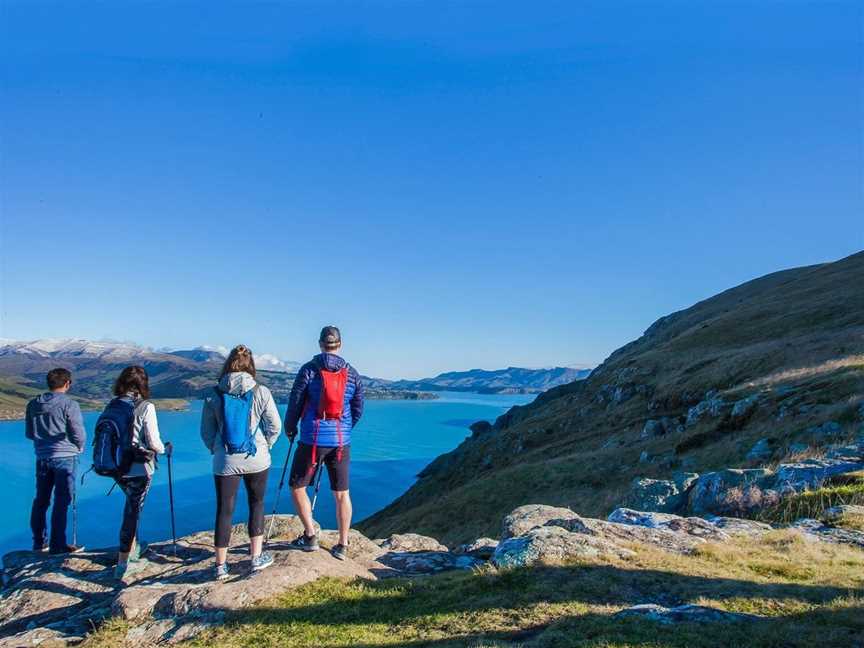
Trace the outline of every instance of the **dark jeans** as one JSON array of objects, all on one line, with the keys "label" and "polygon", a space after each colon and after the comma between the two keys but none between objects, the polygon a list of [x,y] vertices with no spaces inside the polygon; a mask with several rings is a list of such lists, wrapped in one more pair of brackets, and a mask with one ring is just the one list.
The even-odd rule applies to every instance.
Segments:
[{"label": "dark jeans", "polygon": [[141,511],[152,480],[150,476],[136,476],[134,477],[124,477],[117,480],[119,486],[126,496],[126,500],[119,537],[119,552],[124,553],[129,553],[134,539],[136,538]]},{"label": "dark jeans", "polygon": [[47,539],[46,514],[51,502],[52,490],[54,495],[54,501],[51,518],[50,548],[56,550],[66,550],[66,530],[68,506],[72,503],[75,491],[75,480],[77,468],[77,457],[64,457],[62,458],[36,459],[36,492],[31,511],[31,526],[34,548],[40,548],[45,545]]},{"label": "dark jeans", "polygon": [[230,544],[231,528],[237,493],[241,479],[245,485],[249,510],[248,533],[250,537],[263,535],[264,525],[264,500],[267,484],[269,469],[255,473],[242,475],[214,476],[217,496],[215,543],[216,548],[227,548]]}]

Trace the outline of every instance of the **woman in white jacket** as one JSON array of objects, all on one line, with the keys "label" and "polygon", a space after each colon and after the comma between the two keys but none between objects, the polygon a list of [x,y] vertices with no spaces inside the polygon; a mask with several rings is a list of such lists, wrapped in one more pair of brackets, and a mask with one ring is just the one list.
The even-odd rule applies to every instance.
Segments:
[{"label": "woman in white jacket", "polygon": [[132,415],[132,434],[133,444],[151,453],[151,458],[145,461],[134,461],[126,474],[116,480],[126,497],[119,537],[118,563],[115,569],[115,576],[120,579],[143,566],[139,561],[141,550],[137,535],[139,521],[145,498],[149,490],[155,470],[155,455],[171,452],[171,444],[161,442],[155,406],[147,400],[150,395],[148,374],[142,366],[129,366],[124,369],[115,382],[114,389],[115,400],[127,403],[134,408]]},{"label": "woman in white jacket", "polygon": [[[214,577],[218,580],[228,579],[227,550],[230,544],[231,524],[240,482],[244,481],[249,509],[248,532],[250,540],[251,571],[259,571],[270,566],[274,559],[263,550],[264,514],[264,499],[271,460],[270,449],[280,436],[282,424],[274,399],[266,386],[256,384],[254,359],[250,349],[242,344],[232,350],[225,362],[218,385],[204,400],[201,423],[201,439],[213,455],[213,469],[217,499],[215,533],[216,564]],[[248,434],[254,447],[232,453],[224,437],[225,425],[225,399],[232,397],[241,398],[251,392],[252,398],[248,421]]]}]

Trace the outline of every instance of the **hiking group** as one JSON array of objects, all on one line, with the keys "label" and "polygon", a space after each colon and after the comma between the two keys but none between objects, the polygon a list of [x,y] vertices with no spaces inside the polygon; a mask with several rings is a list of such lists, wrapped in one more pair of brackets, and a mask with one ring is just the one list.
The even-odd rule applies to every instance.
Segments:
[{"label": "hiking group", "polygon": [[[271,566],[273,558],[265,549],[264,501],[271,462],[270,451],[283,430],[290,442],[277,495],[281,490],[296,439],[297,447],[288,480],[293,502],[305,531],[290,544],[306,552],[320,549],[307,487],[318,483],[325,467],[335,500],[339,539],[330,551],[335,558],[345,560],[352,514],[349,486],[351,433],[363,414],[364,393],[359,374],[339,354],[343,342],[338,327],[326,325],[319,336],[320,353],[300,368],[292,387],[283,426],[273,397],[267,387],[256,382],[255,360],[249,347],[238,345],[227,356],[217,383],[204,397],[200,430],[201,440],[212,456],[216,503],[214,544],[215,552],[214,579],[228,579],[227,551],[230,544],[233,514],[240,483],[244,484],[249,509],[248,530],[252,573]],[[113,396],[94,426],[92,471],[110,478],[126,497],[119,533],[118,559],[114,574],[119,579],[143,568],[138,530],[142,509],[161,455],[167,455],[173,532],[173,485],[171,479],[172,444],[161,440],[155,406],[150,400],[149,376],[142,366],[124,368],[114,383]],[[31,512],[33,550],[56,554],[77,553],[84,549],[77,544],[76,478],[79,455],[84,452],[87,437],[79,404],[68,395],[73,375],[65,368],[49,370],[46,381],[49,391],[27,403],[24,434],[33,441],[36,455],[36,492]],[[73,542],[67,542],[67,520],[70,504],[73,509]],[[49,535],[46,516],[54,493]]]}]

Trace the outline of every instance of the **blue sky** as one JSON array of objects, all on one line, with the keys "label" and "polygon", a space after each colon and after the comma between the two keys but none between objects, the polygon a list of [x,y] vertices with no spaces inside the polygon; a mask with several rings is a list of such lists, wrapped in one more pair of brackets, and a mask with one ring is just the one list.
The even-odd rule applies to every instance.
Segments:
[{"label": "blue sky", "polygon": [[746,2],[458,2],[80,3],[1,0],[0,5],[0,337],[74,336],[131,340],[156,347],[246,343],[256,350],[302,360],[312,353],[321,324],[341,325],[348,357],[364,374],[413,377],[455,369],[599,362],[658,318],[733,285],[778,269],[837,259],[864,248],[861,4],[850,3]]}]

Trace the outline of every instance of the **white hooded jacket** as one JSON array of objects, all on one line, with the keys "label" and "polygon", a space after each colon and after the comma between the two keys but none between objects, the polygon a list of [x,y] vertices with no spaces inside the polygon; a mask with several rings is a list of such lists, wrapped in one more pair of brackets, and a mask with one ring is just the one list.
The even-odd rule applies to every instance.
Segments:
[{"label": "white hooded jacket", "polygon": [[[278,439],[283,425],[274,400],[268,388],[259,384],[251,405],[250,431],[254,430],[256,453],[253,457],[243,454],[227,454],[222,439],[218,411],[221,406],[221,399],[214,392],[204,398],[200,432],[203,442],[213,455],[213,471],[215,475],[238,475],[256,473],[269,468],[271,461],[269,449]],[[246,372],[232,372],[223,376],[219,383],[219,387],[222,391],[237,395],[241,395],[256,387],[256,380]]]}]

